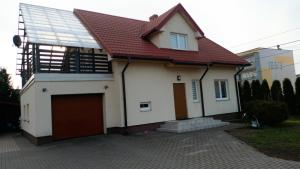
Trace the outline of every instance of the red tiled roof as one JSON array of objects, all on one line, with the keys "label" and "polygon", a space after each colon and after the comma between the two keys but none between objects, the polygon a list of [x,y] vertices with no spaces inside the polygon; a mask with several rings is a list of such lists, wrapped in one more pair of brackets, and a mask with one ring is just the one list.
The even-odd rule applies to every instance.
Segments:
[{"label": "red tiled roof", "polygon": [[[76,9],[75,8],[74,12],[91,33],[99,42],[108,53],[114,58],[124,58],[128,57],[140,59],[147,59],[168,60],[175,63],[205,64],[218,63],[240,65],[246,65],[248,62],[222,47],[205,37],[198,40],[200,51],[185,51],[179,50],[158,48],[148,40],[141,37],[141,32],[145,29],[145,25],[149,24],[149,22],[110,15]],[[176,9],[178,5],[159,17],[160,18],[164,18],[172,11]]]}]

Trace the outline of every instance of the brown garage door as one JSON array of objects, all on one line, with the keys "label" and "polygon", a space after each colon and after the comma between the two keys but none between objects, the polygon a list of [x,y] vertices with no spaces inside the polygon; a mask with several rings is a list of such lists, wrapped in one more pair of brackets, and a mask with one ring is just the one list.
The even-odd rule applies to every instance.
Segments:
[{"label": "brown garage door", "polygon": [[51,97],[52,105],[52,117],[53,135],[53,139],[57,140],[62,139],[92,135],[101,134],[103,133],[103,121],[102,94],[83,94],[81,95],[55,95]]}]

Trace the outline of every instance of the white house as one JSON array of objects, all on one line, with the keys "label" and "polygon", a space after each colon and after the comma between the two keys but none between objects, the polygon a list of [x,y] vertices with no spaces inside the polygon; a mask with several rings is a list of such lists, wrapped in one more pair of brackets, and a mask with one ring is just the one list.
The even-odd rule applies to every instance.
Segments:
[{"label": "white house", "polygon": [[180,3],[159,16],[155,15],[151,16],[149,21],[136,20],[132,19],[76,9],[73,12],[26,4],[20,4],[20,36],[22,40],[20,56],[21,65],[20,72],[24,83],[21,94],[21,127],[27,137],[36,143],[52,140],[56,140],[126,130],[134,130],[140,128],[155,128],[162,122],[214,115],[235,112],[239,110],[235,77],[242,67],[249,63],[205,37],[203,32]]}]

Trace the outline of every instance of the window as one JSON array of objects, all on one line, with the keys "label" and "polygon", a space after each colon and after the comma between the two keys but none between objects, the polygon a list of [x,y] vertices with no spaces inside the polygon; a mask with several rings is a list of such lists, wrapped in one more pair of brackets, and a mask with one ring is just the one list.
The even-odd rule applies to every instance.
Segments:
[{"label": "window", "polygon": [[150,101],[148,102],[140,102],[140,112],[147,112],[151,111],[151,102]]},{"label": "window", "polygon": [[229,99],[228,95],[228,91],[227,80],[215,80],[214,84],[215,88],[215,93],[217,101],[218,100],[227,100]]},{"label": "window", "polygon": [[179,49],[184,50],[188,48],[187,41],[187,35],[185,34],[171,33],[170,35],[171,47],[174,49]]},{"label": "window", "polygon": [[199,100],[199,94],[198,89],[199,85],[198,80],[192,80],[192,97],[194,102],[198,102]]},{"label": "window", "polygon": [[27,106],[23,105],[23,112],[22,116],[21,116],[23,121],[26,121],[26,107]]},{"label": "window", "polygon": [[25,119],[26,122],[29,122],[29,104],[26,105]]}]

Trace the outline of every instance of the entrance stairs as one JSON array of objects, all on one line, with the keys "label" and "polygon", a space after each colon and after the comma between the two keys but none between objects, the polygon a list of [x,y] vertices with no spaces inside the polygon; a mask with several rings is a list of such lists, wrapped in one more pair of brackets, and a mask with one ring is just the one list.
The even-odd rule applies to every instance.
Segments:
[{"label": "entrance stairs", "polygon": [[194,131],[211,128],[219,127],[224,126],[229,124],[229,122],[224,122],[220,120],[213,119],[212,117],[202,117],[198,118],[195,118],[183,120],[178,120],[170,121],[166,122],[160,126],[160,128],[156,129],[159,131],[166,132],[181,133]]}]

